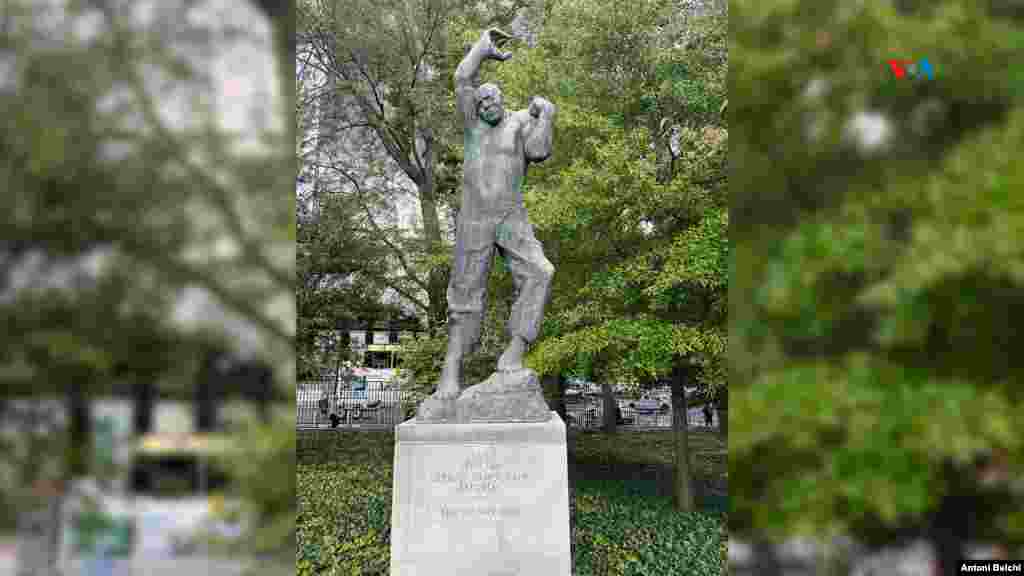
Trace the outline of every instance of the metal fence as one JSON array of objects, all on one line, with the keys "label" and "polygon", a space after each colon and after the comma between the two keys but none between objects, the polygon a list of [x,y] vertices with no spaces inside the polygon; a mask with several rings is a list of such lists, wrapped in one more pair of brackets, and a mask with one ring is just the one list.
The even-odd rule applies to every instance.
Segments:
[{"label": "metal fence", "polygon": [[[647,429],[671,429],[673,424],[673,412],[670,402],[667,398],[643,401],[638,399],[615,396],[617,425],[624,428]],[[566,398],[567,424],[572,427],[585,430],[602,428],[604,421],[604,398],[599,395],[581,395],[574,398]],[[718,411],[712,410],[710,423],[705,417],[700,407],[689,409],[687,416],[688,427],[695,428],[717,429],[719,424]]]},{"label": "metal fence", "polygon": [[[296,421],[298,429],[337,428],[391,428],[412,416],[412,406],[401,401],[403,396],[396,383],[383,380],[366,379],[354,382],[326,379],[300,383],[298,388]],[[636,429],[672,429],[673,414],[666,390],[657,390],[645,400],[616,396],[617,424],[622,427]],[[567,425],[577,429],[598,429],[603,426],[604,398],[597,394],[578,394],[566,396]],[[717,411],[712,411],[711,423],[707,422],[700,407],[688,410],[688,423],[691,428],[717,429],[719,424]]]},{"label": "metal fence", "polygon": [[300,382],[297,391],[296,424],[298,429],[335,428],[374,428],[389,429],[402,422],[406,416],[401,399],[402,395],[396,384],[385,380],[359,379],[353,381],[333,380]]}]

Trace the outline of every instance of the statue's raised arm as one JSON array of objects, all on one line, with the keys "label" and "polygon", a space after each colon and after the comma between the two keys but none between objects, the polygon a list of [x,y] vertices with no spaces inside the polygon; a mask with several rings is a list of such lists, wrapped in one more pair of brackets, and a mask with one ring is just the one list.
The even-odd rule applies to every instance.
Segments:
[{"label": "statue's raised arm", "polygon": [[490,59],[501,61],[505,61],[512,57],[512,53],[502,51],[501,47],[514,37],[496,28],[492,28],[483,32],[480,37],[460,63],[455,73],[455,87],[458,111],[465,125],[469,127],[476,118],[477,110],[477,101],[476,86],[478,73],[483,61]]}]

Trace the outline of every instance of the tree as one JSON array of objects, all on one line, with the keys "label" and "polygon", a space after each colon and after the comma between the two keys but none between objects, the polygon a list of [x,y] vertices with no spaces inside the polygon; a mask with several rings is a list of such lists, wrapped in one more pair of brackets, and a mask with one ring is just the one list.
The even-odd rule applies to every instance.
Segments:
[{"label": "tree", "polygon": [[[666,2],[645,2],[624,7],[592,2],[555,5],[549,12],[535,49],[517,56],[519,65],[498,71],[507,99],[513,102],[530,94],[552,94],[560,109],[554,156],[523,184],[529,211],[556,271],[551,302],[543,336],[530,356],[531,367],[545,374],[584,369],[604,382],[607,403],[612,382],[637,382],[664,377],[687,366],[700,367],[694,374],[712,390],[724,389],[726,256],[725,131],[703,123],[716,116],[701,113],[700,103],[723,100],[725,61],[712,50],[687,52],[686,45],[667,32],[675,6]],[[699,20],[707,32],[697,36],[712,47],[724,45],[724,15]],[[692,509],[688,466],[680,466],[677,502],[681,509]],[[656,150],[674,146],[659,130],[667,125],[677,125],[672,163]],[[689,463],[685,442],[679,441],[679,464]],[[615,410],[605,410],[613,427]]]},{"label": "tree", "polygon": [[[986,487],[972,470],[976,457],[1005,450],[1021,463],[1019,358],[1006,353],[1020,315],[1022,205],[1010,191],[1021,185],[1021,173],[1011,156],[1024,135],[1022,77],[1013,65],[1024,39],[1019,12],[1006,13],[991,2],[902,2],[853,5],[840,2],[733,2],[730,29],[734,72],[730,78],[733,165],[738,167],[732,217],[736,255],[733,267],[732,354],[733,427],[730,447],[734,532],[768,534],[850,532],[872,543],[914,533],[932,538],[948,570],[967,538],[1021,542],[1021,500],[1007,496],[1008,486]],[[927,57],[935,67],[935,79],[895,79],[886,59]],[[969,495],[970,502],[999,501],[970,511],[950,504]],[[974,522],[973,534],[950,532]]]},{"label": "tree", "polygon": [[[305,47],[303,64],[318,72],[322,83],[313,89],[323,108],[319,138],[329,140],[321,149],[331,149],[328,153],[309,160],[324,172],[319,181],[331,193],[347,197],[358,215],[348,220],[361,229],[363,242],[375,246],[380,257],[362,264],[358,281],[391,289],[430,318],[433,324],[444,323],[446,286],[444,239],[440,210],[442,201],[437,185],[438,156],[437,143],[449,114],[443,97],[444,83],[437,75],[445,57],[445,22],[453,3],[434,0],[407,2],[403,0],[384,3],[309,1],[299,3],[300,43]],[[392,217],[400,196],[408,196],[410,188],[415,190],[412,199],[419,209],[421,232],[411,235]]]},{"label": "tree", "polygon": [[[309,97],[303,100],[318,114],[317,126],[307,137],[308,148],[302,163],[313,175],[309,178],[317,206],[309,221],[331,232],[309,242],[309,251],[335,263],[320,283],[309,288],[311,308],[326,310],[315,303],[330,300],[330,307],[344,316],[369,321],[392,309],[396,300],[428,322],[430,338],[413,343],[404,358],[410,380],[418,386],[420,396],[428,394],[436,378],[433,354],[443,347],[447,308],[446,293],[453,235],[450,225],[457,207],[460,159],[455,142],[462,142],[456,128],[452,74],[462,56],[461,31],[482,29],[486,22],[508,23],[520,6],[490,7],[491,14],[469,9],[465,1],[400,1],[367,7],[365,3],[303,2],[300,7],[300,67],[309,67],[315,72],[305,86]],[[480,376],[487,363],[493,368],[492,345],[501,334],[499,329],[488,330],[479,354],[467,360],[467,377]],[[501,273],[491,280],[499,294],[511,293],[511,278]],[[417,211],[409,222],[395,217],[409,207]],[[494,321],[496,309],[487,317]]]}]

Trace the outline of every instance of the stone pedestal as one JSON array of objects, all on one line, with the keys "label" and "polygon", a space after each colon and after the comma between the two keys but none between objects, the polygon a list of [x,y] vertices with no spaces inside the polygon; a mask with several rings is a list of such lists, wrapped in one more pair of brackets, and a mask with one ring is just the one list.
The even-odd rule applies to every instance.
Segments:
[{"label": "stone pedestal", "polygon": [[569,518],[566,431],[563,420],[553,411],[546,422],[490,423],[427,423],[408,420],[396,428],[391,543],[391,576],[570,576],[571,564]]}]

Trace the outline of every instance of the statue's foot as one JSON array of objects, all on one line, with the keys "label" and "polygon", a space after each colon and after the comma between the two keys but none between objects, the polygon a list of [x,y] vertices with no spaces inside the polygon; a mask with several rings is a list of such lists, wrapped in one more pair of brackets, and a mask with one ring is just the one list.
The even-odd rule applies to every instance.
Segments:
[{"label": "statue's foot", "polygon": [[499,359],[497,365],[498,371],[514,371],[523,369],[522,358],[526,345],[525,341],[519,337],[513,337],[511,341]]},{"label": "statue's foot", "polygon": [[460,388],[458,383],[449,383],[441,382],[433,396],[438,399],[447,400],[457,399],[460,394]]}]

